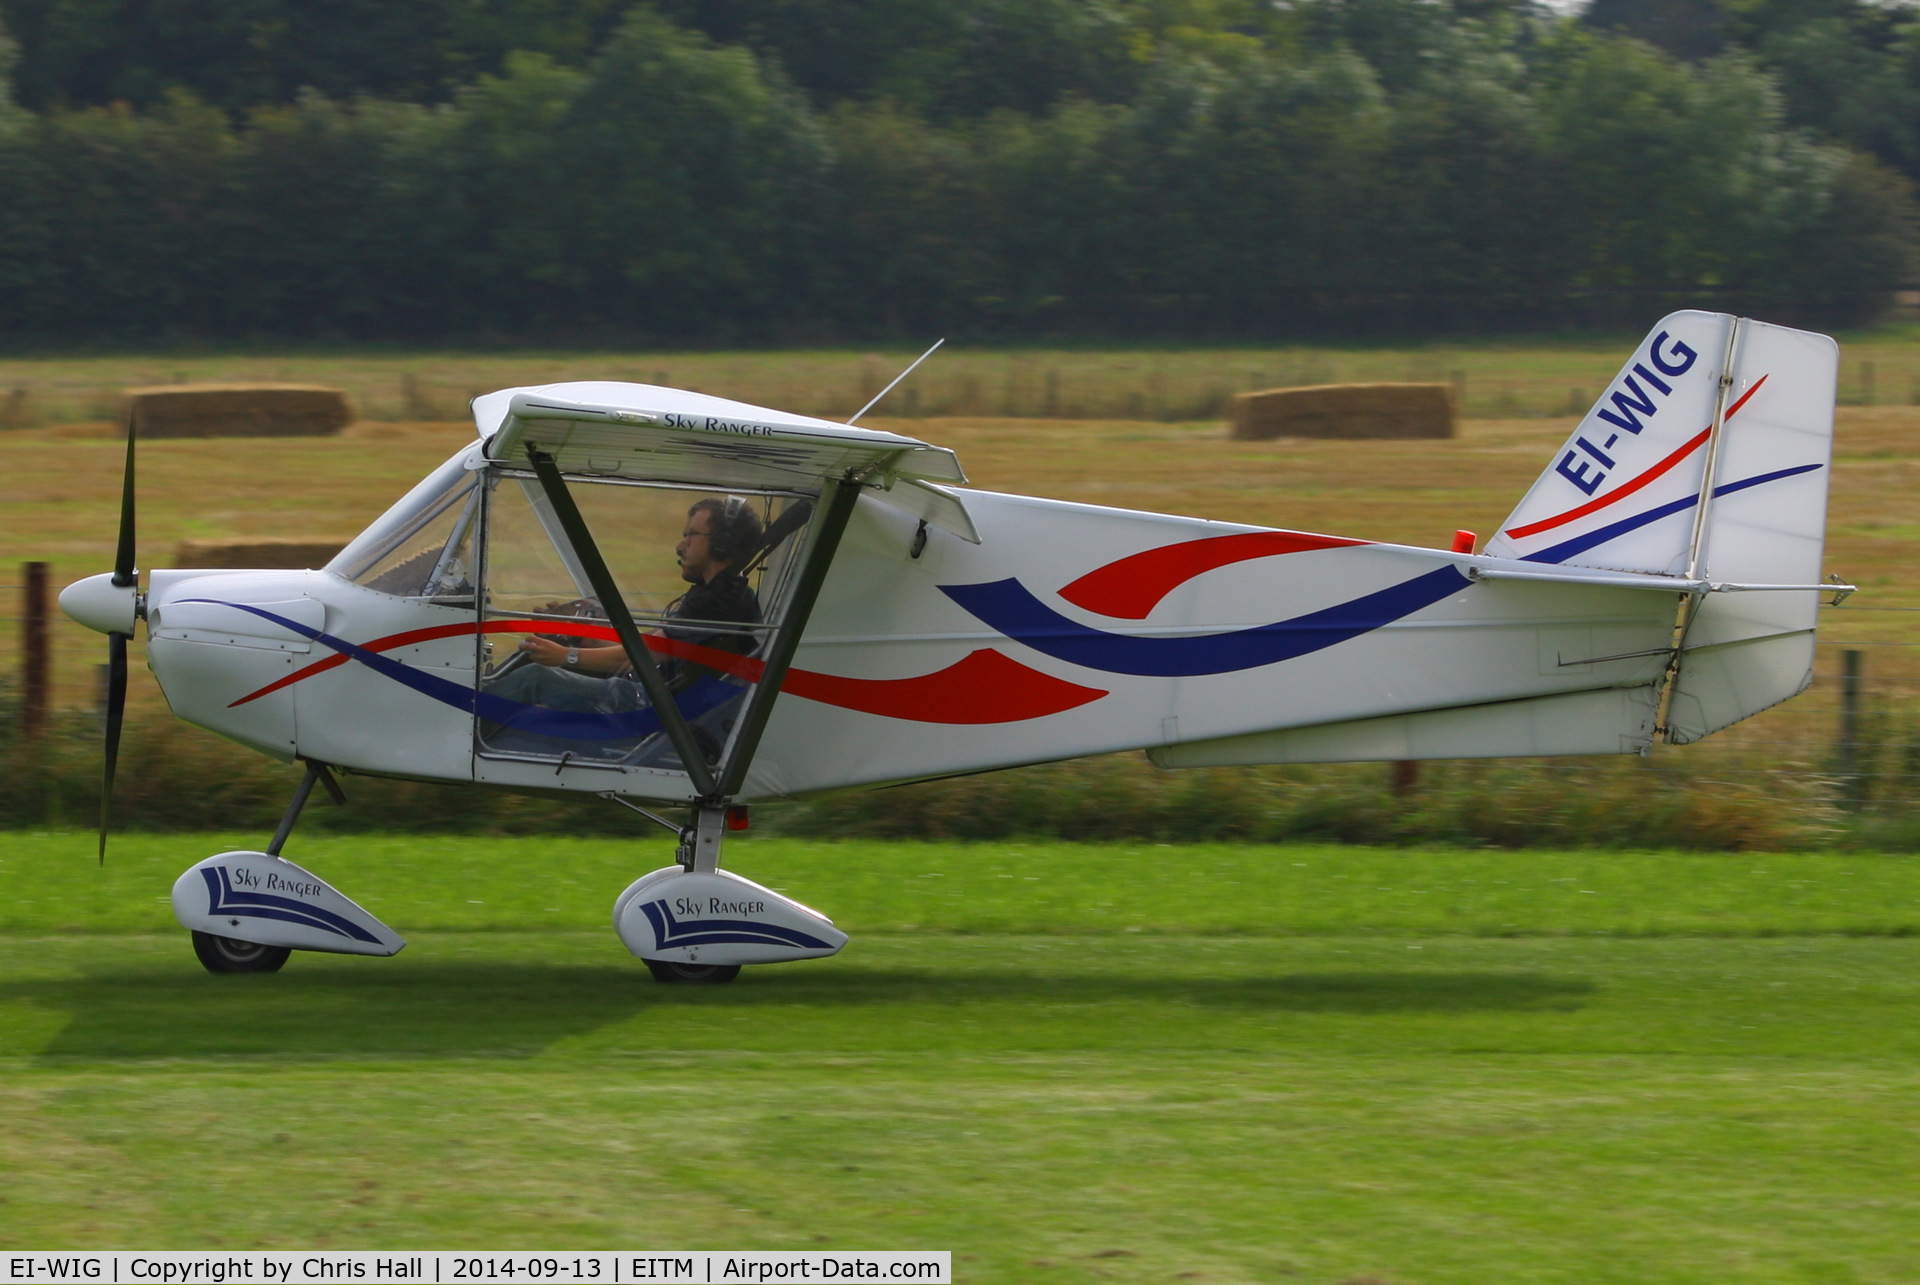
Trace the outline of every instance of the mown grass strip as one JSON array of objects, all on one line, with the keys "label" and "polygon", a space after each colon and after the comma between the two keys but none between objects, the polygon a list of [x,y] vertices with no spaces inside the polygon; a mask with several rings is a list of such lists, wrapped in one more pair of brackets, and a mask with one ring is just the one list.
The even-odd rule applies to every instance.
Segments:
[{"label": "mown grass strip", "polygon": [[604,932],[426,934],[391,961],[300,956],[276,977],[209,978],[177,936],[0,938],[0,1245],[309,1246],[939,1246],[969,1282],[1145,1280],[1551,1282],[1585,1285],[1910,1279],[1915,1115],[1919,941],[866,936],[833,961],[749,971],[733,988],[660,988]]},{"label": "mown grass strip", "polygon": [[[729,845],[728,867],[820,909],[849,931],[1000,934],[1626,936],[1920,935],[1920,857],[1863,853],[1687,853],[1151,844],[828,842],[758,836]],[[632,879],[672,858],[668,844],[599,839],[314,835],[290,843],[287,856],[326,878],[403,932],[609,928],[612,900]],[[193,862],[220,851],[259,846],[260,834],[119,835],[104,871],[92,862],[91,836],[78,831],[0,835],[0,933],[176,931],[168,899],[173,880]]]}]

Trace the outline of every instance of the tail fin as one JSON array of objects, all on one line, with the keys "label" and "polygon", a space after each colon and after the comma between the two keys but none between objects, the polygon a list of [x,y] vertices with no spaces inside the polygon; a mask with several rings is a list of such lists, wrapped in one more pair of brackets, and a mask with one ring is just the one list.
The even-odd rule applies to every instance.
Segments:
[{"label": "tail fin", "polygon": [[1756,590],[1715,592],[1697,600],[1682,617],[1677,660],[1669,674],[1662,731],[1669,742],[1691,741],[1798,693],[1810,681],[1818,594],[1812,589],[1757,589],[1766,585],[1813,585],[1821,573],[1838,355],[1833,339],[1716,313],[1679,312],[1660,321],[1487,546],[1487,553],[1530,561],[1670,575]]},{"label": "tail fin", "polygon": [[1634,353],[1487,546],[1487,554],[1539,562],[1674,575],[1684,573],[1693,521],[1733,323],[1730,316],[1689,311],[1665,317]]}]

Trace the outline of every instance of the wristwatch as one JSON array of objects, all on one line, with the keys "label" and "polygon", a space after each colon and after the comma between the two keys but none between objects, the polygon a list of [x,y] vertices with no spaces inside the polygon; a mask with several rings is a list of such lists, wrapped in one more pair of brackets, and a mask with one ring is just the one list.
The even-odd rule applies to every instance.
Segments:
[{"label": "wristwatch", "polygon": [[569,667],[576,667],[579,661],[580,653],[578,647],[572,647],[567,650],[565,657],[565,664]]}]

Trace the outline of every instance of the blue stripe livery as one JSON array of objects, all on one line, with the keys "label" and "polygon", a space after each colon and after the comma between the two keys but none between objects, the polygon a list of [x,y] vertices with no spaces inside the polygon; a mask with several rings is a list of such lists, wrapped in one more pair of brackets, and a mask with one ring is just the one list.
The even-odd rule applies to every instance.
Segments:
[{"label": "blue stripe livery", "polygon": [[[1698,494],[1687,496],[1624,519],[1527,556],[1524,561],[1556,564],[1661,519],[1697,507]],[[1713,494],[1716,498],[1774,481],[1814,471],[1823,466],[1810,464],[1756,476],[1716,488]]]},{"label": "blue stripe livery", "polygon": [[381,945],[380,939],[345,916],[293,899],[249,891],[234,890],[225,867],[209,867],[200,871],[209,891],[209,914],[279,920],[322,930],[354,940]]},{"label": "blue stripe livery", "polygon": [[[245,604],[207,599],[186,599],[191,602],[221,605],[243,610],[320,643],[421,694],[465,712],[507,726],[556,738],[601,743],[640,739],[662,730],[661,721],[650,707],[622,713],[581,712],[558,710],[514,701],[413,668],[388,657],[265,610]],[[739,686],[708,676],[675,697],[682,716],[692,720],[740,694]]]},{"label": "blue stripe livery", "polygon": [[1269,665],[1330,647],[1381,627],[1469,587],[1472,582],[1452,564],[1409,581],[1306,615],[1246,630],[1195,637],[1161,638],[1105,632],[1070,620],[1040,602],[1016,578],[974,585],[940,587],[957,603],[996,630],[1045,654],[1102,672],[1149,676],[1192,676],[1218,674]]}]

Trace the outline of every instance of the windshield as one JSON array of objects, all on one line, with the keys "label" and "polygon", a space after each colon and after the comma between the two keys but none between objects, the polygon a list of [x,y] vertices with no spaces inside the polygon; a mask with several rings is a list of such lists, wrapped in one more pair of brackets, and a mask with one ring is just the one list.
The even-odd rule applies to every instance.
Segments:
[{"label": "windshield", "polygon": [[328,570],[369,588],[407,597],[471,596],[471,546],[478,510],[478,474],[464,467],[472,448],[464,449],[437,469],[371,525],[328,564]]}]

